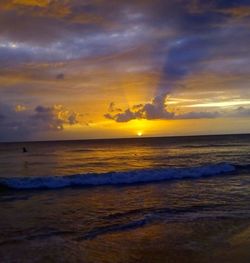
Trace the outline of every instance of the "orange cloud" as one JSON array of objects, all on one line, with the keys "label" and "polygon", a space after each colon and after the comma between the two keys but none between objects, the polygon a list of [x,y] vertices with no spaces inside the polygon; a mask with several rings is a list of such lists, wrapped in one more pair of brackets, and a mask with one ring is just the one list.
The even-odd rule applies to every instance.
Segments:
[{"label": "orange cloud", "polygon": [[71,13],[71,10],[67,3],[63,3],[58,1],[42,0],[14,0],[10,1],[5,1],[5,2],[1,4],[0,11],[12,11],[12,10],[18,13],[18,14],[25,15],[43,17],[58,17],[56,18],[62,17],[60,18],[65,17]]},{"label": "orange cloud", "polygon": [[15,111],[17,112],[21,112],[27,110],[27,107],[23,105],[21,105],[19,104],[15,106]]},{"label": "orange cloud", "polygon": [[13,0],[12,3],[15,4],[19,5],[32,6],[44,7],[48,6],[51,1],[49,0]]},{"label": "orange cloud", "polygon": [[239,7],[229,8],[222,11],[222,12],[230,15],[237,18],[241,18],[250,16],[250,7],[248,6],[241,6]]}]

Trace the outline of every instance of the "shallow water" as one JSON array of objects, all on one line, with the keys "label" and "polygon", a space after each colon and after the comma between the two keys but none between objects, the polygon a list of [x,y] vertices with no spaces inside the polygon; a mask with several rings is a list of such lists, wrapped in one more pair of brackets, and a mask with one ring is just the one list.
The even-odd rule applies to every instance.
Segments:
[{"label": "shallow water", "polygon": [[[153,262],[250,262],[250,200],[249,145],[249,136],[211,137],[187,139],[161,139],[113,141],[109,147],[107,142],[73,142],[45,144],[26,144],[30,154],[25,156],[30,164],[26,170],[21,170],[21,160],[1,159],[1,163],[7,162],[1,172],[1,178],[57,175],[62,176],[81,173],[85,175],[90,172],[130,171],[145,169],[187,168],[225,162],[237,167],[233,172],[213,175],[197,178],[181,178],[141,184],[91,186],[44,190],[19,190],[3,188],[0,195],[0,262]],[[93,155],[82,155],[76,161],[75,170],[73,164],[77,155],[71,154],[81,147],[95,149]],[[39,166],[34,160],[34,150],[44,152],[47,148],[58,157],[42,156]],[[95,165],[90,161],[85,163],[83,170],[79,167],[80,160],[87,160],[95,157],[95,162],[103,161],[105,165]],[[4,145],[0,147],[9,148],[9,156],[17,155],[13,149],[18,149],[22,146],[18,144]],[[108,159],[107,152],[114,157]],[[138,155],[131,155],[136,152],[141,156],[136,159]],[[17,167],[12,167],[11,162],[15,163]],[[118,166],[120,159],[125,160]],[[59,156],[64,153],[69,157]],[[49,165],[43,166],[50,159]],[[71,170],[67,170],[71,162]]]},{"label": "shallow water", "polygon": [[[234,136],[228,135],[226,136],[210,136],[188,137],[162,138],[144,138],[112,140],[75,141],[53,142],[19,143],[0,143],[0,177],[11,176],[55,176],[91,173],[89,172],[100,173],[115,171],[129,171],[139,169],[148,169],[178,167],[187,167],[224,162],[238,164],[249,164],[250,154],[250,135],[240,135]],[[28,153],[22,153],[22,147],[27,147]]]}]

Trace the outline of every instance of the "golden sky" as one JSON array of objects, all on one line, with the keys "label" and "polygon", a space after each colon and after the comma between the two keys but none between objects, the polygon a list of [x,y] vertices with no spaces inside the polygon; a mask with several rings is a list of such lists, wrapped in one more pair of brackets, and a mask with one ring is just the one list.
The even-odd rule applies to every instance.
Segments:
[{"label": "golden sky", "polygon": [[131,137],[140,135],[145,136],[165,136],[201,134],[246,133],[250,132],[250,59],[250,37],[249,33],[250,11],[249,1],[242,1],[160,0],[142,0],[126,1],[108,0],[0,0],[0,141],[71,139]]}]

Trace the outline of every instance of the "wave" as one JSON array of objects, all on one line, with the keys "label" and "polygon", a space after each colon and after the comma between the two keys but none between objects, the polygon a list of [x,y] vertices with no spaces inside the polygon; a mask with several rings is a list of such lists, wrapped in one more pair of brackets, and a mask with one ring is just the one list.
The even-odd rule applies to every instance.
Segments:
[{"label": "wave", "polygon": [[88,174],[80,174],[65,176],[54,176],[34,177],[30,177],[0,178],[0,186],[15,189],[52,189],[68,187],[85,186],[114,185],[124,185],[154,182],[169,180],[177,180],[189,178],[193,179],[208,176],[218,175],[231,172],[236,170],[235,166],[227,163],[222,163],[218,164],[214,164],[196,167],[182,168],[149,169],[147,170],[136,170],[125,172],[111,172],[99,174],[92,173]]},{"label": "wave", "polygon": [[123,224],[124,223],[119,223],[108,226],[99,227],[90,231],[86,233],[81,237],[76,239],[77,241],[86,240],[90,240],[95,238],[98,236],[110,233],[120,232],[124,231],[131,230],[142,227],[151,222],[149,221],[151,220],[147,220],[147,218],[143,218],[143,219],[131,221]]},{"label": "wave", "polygon": [[171,208],[156,208],[140,209],[132,210],[122,213],[112,214],[102,218],[104,219],[108,219],[108,225],[104,225],[99,227],[96,227],[83,234],[79,238],[75,239],[78,241],[92,239],[102,235],[118,232],[127,231],[143,227],[149,224],[163,222],[176,222],[178,221],[183,222],[183,218],[187,222],[202,218],[214,218],[218,219],[219,217],[228,218],[241,218],[246,216],[246,212],[226,210],[224,205],[220,204],[212,204],[210,205],[195,205],[187,207]]}]

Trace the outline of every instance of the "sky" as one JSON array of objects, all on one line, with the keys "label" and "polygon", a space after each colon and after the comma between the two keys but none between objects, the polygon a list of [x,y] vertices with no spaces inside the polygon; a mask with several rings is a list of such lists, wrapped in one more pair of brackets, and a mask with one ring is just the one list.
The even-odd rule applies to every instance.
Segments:
[{"label": "sky", "polygon": [[0,141],[55,140],[74,139],[109,138],[144,136],[173,136],[207,134],[250,133],[250,0],[244,0],[79,0],[0,0]]}]

